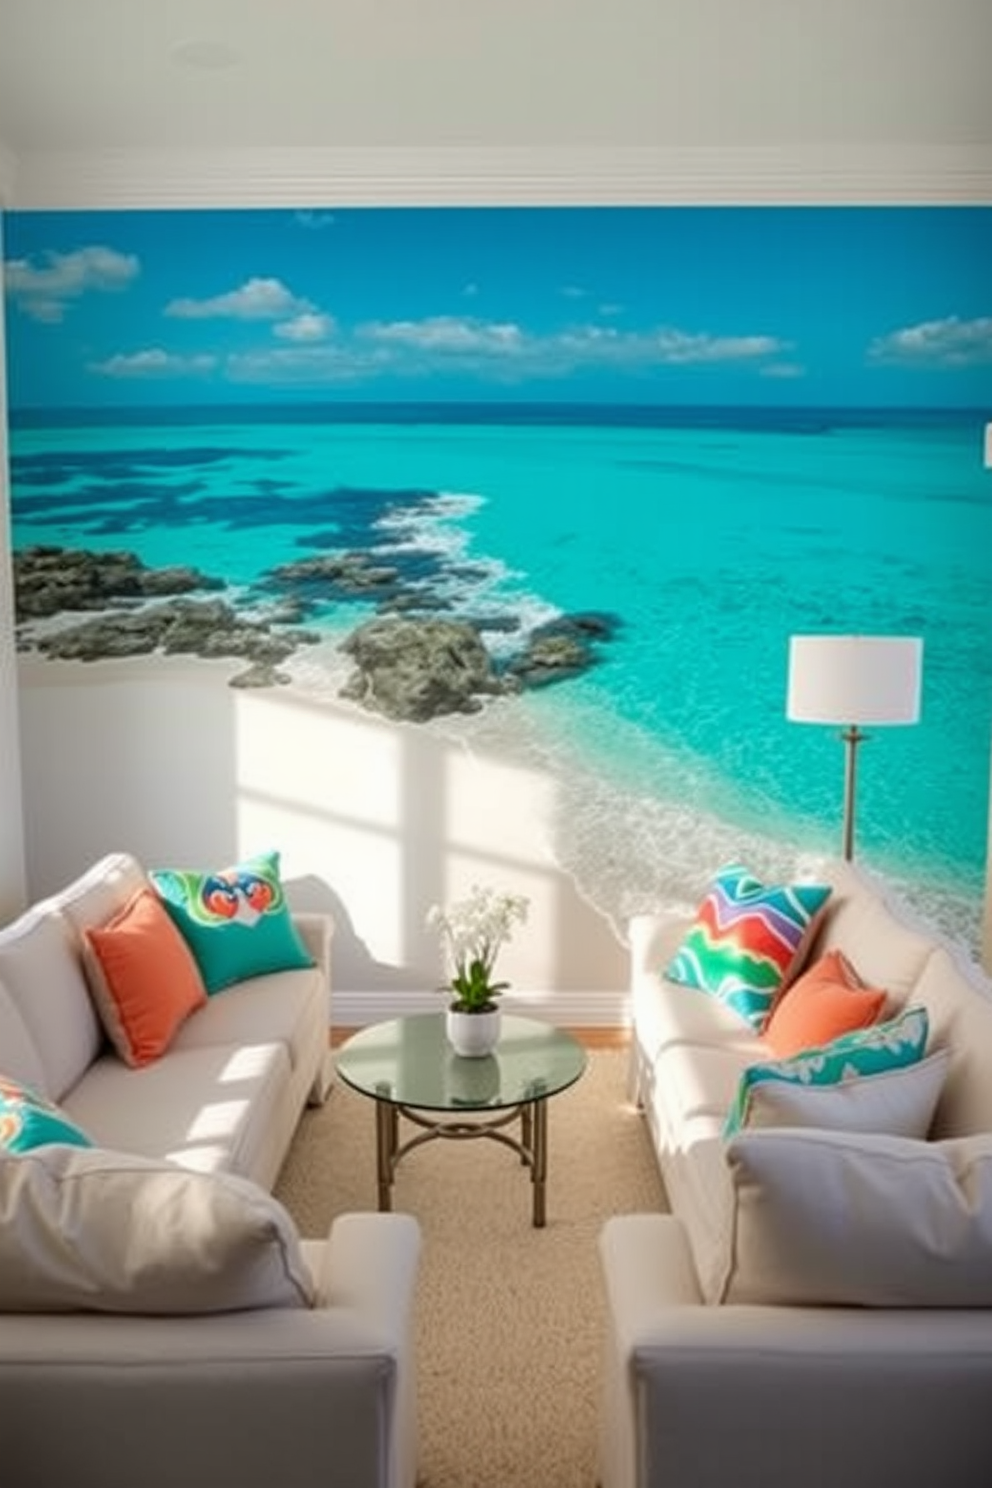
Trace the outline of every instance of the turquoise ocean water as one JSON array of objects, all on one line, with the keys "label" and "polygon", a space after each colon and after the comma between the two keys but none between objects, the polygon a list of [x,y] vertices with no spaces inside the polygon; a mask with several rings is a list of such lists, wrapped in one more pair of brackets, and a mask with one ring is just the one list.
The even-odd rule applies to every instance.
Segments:
[{"label": "turquoise ocean water", "polygon": [[[981,418],[933,414],[617,409],[454,409],[440,406],[419,409],[287,409],[20,418],[12,428],[13,543],[135,550],[148,564],[189,563],[225,580],[248,605],[271,566],[333,548],[373,550],[455,613],[485,619],[487,644],[497,654],[519,644],[519,632],[566,611],[603,611],[618,622],[595,667],[580,677],[431,727],[543,766],[560,782],[550,849],[588,897],[616,921],[661,899],[692,901],[712,869],[734,857],[768,872],[802,854],[837,850],[844,754],[832,730],[787,723],[784,713],[788,635],[816,631],[912,634],[924,637],[923,719],[917,727],[883,729],[860,752],[858,854],[900,884],[925,912],[973,947],[977,938],[987,842],[992,714],[992,474],[981,465]],[[335,693],[345,667],[324,650],[299,659],[298,679],[315,692]],[[367,603],[330,604],[317,618],[332,636],[370,615]]]}]

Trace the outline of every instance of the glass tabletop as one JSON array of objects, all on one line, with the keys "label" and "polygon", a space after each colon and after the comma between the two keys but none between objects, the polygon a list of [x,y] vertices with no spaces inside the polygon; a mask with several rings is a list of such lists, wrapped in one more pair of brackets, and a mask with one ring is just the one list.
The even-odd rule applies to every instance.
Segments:
[{"label": "glass tabletop", "polygon": [[498,1046],[492,1055],[473,1058],[456,1055],[446,1040],[444,1012],[411,1015],[370,1026],[351,1036],[336,1052],[336,1069],[344,1082],[363,1093],[395,1104],[436,1111],[509,1108],[558,1093],[575,1082],[586,1067],[586,1052],[572,1035],[543,1021],[503,1014]]}]

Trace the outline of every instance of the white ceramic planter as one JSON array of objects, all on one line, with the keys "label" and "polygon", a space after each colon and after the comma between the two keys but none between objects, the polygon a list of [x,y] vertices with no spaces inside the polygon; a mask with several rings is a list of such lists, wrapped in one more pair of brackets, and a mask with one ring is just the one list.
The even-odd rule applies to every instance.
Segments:
[{"label": "white ceramic planter", "polygon": [[501,1009],[498,1005],[489,1012],[462,1012],[448,1007],[446,1018],[446,1032],[449,1043],[456,1053],[464,1057],[475,1058],[490,1055],[498,1043],[501,1025]]}]

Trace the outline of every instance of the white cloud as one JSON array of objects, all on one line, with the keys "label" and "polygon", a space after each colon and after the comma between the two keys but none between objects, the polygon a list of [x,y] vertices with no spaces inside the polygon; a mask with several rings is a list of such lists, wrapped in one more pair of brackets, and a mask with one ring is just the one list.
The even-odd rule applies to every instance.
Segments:
[{"label": "white cloud", "polygon": [[567,285],[562,287],[560,292],[563,297],[570,299],[582,299],[586,297],[588,292],[584,288],[574,285]]},{"label": "white cloud", "polygon": [[668,364],[708,363],[759,359],[779,354],[786,346],[776,338],[762,335],[731,337],[710,336],[704,333],[688,333],[672,328],[664,328],[655,333],[655,343],[661,361]]},{"label": "white cloud", "polygon": [[[426,380],[439,375],[456,376],[494,384],[522,386],[529,380],[553,380],[584,372],[648,373],[668,365],[743,363],[774,376],[800,375],[788,360],[786,344],[771,336],[714,337],[667,328],[631,333],[603,323],[580,324],[543,335],[530,334],[514,322],[487,321],[476,317],[438,316],[417,320],[363,322],[346,336],[331,318],[309,310],[272,328],[280,343],[230,354],[223,359],[223,376],[236,383],[318,387],[370,381],[383,376]],[[113,375],[152,373],[166,353],[142,353],[142,359],[113,359],[107,370]]]},{"label": "white cloud", "polygon": [[335,324],[331,317],[317,312],[305,312],[290,320],[276,325],[273,333],[281,339],[299,342],[312,342],[324,340],[333,333]]},{"label": "white cloud", "polygon": [[877,338],[869,345],[868,354],[870,360],[916,366],[958,367],[992,363],[992,317],[963,320],[953,316],[900,329],[888,335]]},{"label": "white cloud", "polygon": [[309,301],[295,296],[279,279],[254,277],[233,291],[207,299],[181,298],[172,301],[166,306],[165,315],[186,319],[228,318],[242,320],[273,320],[309,313],[314,308]]},{"label": "white cloud", "polygon": [[172,377],[203,376],[213,371],[217,365],[217,358],[209,353],[190,356],[177,355],[156,347],[132,353],[119,353],[101,362],[91,363],[89,370],[110,378],[125,379],[136,379],[167,376]]},{"label": "white cloud", "polygon": [[61,322],[69,302],[89,292],[117,291],[127,287],[141,272],[138,258],[101,245],[91,245],[69,253],[45,252],[41,266],[28,259],[17,259],[6,262],[4,273],[5,285],[13,299],[25,313],[40,321],[51,323]]},{"label": "white cloud", "polygon": [[302,344],[233,354],[225,360],[225,375],[230,381],[238,383],[317,386],[355,382],[374,377],[388,367],[389,355],[374,348],[361,351],[336,345],[313,345]]},{"label": "white cloud", "polygon": [[788,346],[772,336],[717,337],[685,332],[668,327],[645,332],[627,332],[599,323],[579,325],[545,335],[531,335],[514,322],[492,322],[472,317],[438,316],[421,320],[375,321],[358,325],[350,338],[337,340],[333,347],[306,344],[306,336],[286,336],[284,326],[276,330],[283,340],[295,340],[299,345],[276,352],[257,351],[228,359],[229,374],[238,380],[331,383],[369,378],[379,375],[426,378],[440,373],[505,383],[566,377],[575,372],[605,370],[646,372],[668,365],[753,363],[757,373],[778,365],[778,376],[799,375],[785,358]]},{"label": "white cloud", "polygon": [[503,355],[514,352],[523,345],[524,336],[519,327],[512,323],[499,323],[445,316],[437,316],[418,321],[370,322],[358,329],[360,335],[371,340],[440,353],[450,352],[497,353]]}]

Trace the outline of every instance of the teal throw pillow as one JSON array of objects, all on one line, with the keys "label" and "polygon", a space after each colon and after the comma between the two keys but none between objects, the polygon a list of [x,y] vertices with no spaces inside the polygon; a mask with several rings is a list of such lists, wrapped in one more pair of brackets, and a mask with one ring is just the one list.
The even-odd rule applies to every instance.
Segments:
[{"label": "teal throw pillow", "polygon": [[7,1077],[0,1076],[0,1152],[19,1154],[50,1143],[57,1143],[90,1148],[94,1143],[56,1105],[29,1088]]},{"label": "teal throw pillow", "polygon": [[187,870],[155,870],[149,875],[170,916],[184,936],[196,961],[209,996],[239,981],[264,974],[310,967],[315,964],[293,923],[280,878],[280,854],[272,850],[230,867],[210,872]]},{"label": "teal throw pillow", "polygon": [[708,992],[731,1007],[756,1032],[761,1033],[778,993],[799,971],[832,889],[827,885],[802,883],[765,885],[742,866],[734,865],[722,869],[711,881],[711,887],[681,945],[663,973],[666,979]]},{"label": "teal throw pillow", "polygon": [[749,1066],[742,1072],[734,1102],[724,1123],[723,1136],[728,1139],[745,1127],[751,1092],[766,1081],[784,1081],[811,1087],[822,1087],[911,1066],[924,1057],[929,1029],[929,1019],[926,1007],[913,1005],[892,1019],[841,1036],[829,1043],[780,1061]]}]

